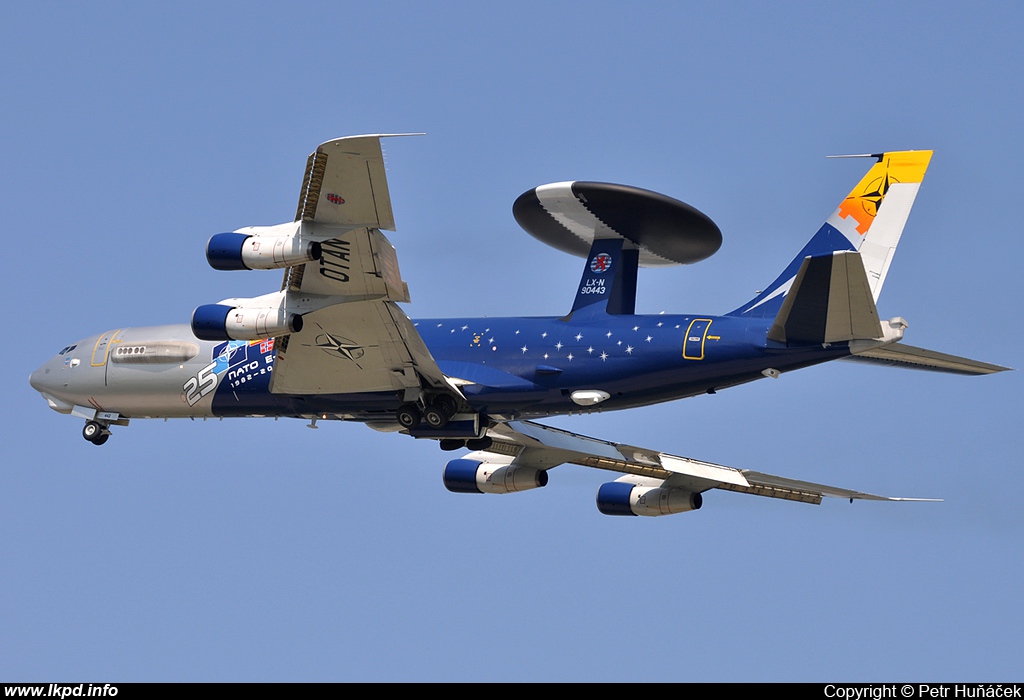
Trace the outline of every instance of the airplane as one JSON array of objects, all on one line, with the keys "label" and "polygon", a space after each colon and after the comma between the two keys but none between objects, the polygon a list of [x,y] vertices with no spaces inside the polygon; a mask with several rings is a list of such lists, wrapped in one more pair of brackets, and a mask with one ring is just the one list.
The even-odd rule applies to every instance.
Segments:
[{"label": "airplane", "polygon": [[581,435],[536,422],[543,417],[626,409],[700,395],[838,359],[969,375],[992,374],[1008,368],[902,344],[906,323],[900,316],[881,321],[875,306],[932,153],[926,150],[863,154],[875,163],[774,281],[746,303],[725,314],[640,315],[635,313],[638,267],[692,264],[715,254],[723,240],[718,226],[702,212],[674,198],[631,186],[585,181],[560,182],[532,188],[514,201],[513,216],[535,238],[585,260],[574,302],[566,314],[546,317],[410,319],[397,304],[411,301],[392,245],[382,232],[396,230],[380,144],[384,134],[340,138],[322,143],[308,158],[293,222],[244,228],[210,237],[205,255],[217,270],[285,270],[281,290],[253,298],[233,298],[195,308],[190,324],[114,329],[68,344],[30,376],[30,383],[55,411],[84,419],[83,437],[97,446],[106,443],[113,428],[141,418],[290,417],[311,421],[357,421],[376,429],[439,441],[442,450],[471,450],[443,467],[443,483],[452,492],[508,494],[546,486],[550,469],[567,463],[611,471],[620,475],[597,490],[597,509],[607,515],[660,516],[701,509],[704,493],[714,488],[818,505],[824,497],[890,501],[935,499],[894,498],[740,469]]}]

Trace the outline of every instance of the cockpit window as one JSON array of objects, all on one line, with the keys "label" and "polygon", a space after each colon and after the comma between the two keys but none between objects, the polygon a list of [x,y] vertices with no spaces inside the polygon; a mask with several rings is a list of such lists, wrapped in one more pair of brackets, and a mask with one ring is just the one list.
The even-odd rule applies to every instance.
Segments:
[{"label": "cockpit window", "polygon": [[69,353],[77,347],[77,343],[72,345],[66,346],[58,352],[58,355],[63,355]]}]

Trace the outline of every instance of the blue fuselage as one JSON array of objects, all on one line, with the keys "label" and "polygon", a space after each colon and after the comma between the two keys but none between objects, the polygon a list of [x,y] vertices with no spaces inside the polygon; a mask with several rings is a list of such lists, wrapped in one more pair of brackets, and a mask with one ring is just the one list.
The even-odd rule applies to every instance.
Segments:
[{"label": "blue fuselage", "polygon": [[[571,400],[573,392],[591,390],[607,391],[609,398],[592,409],[617,410],[694,396],[761,378],[765,369],[790,370],[848,355],[846,346],[790,348],[765,339],[770,320],[725,316],[617,316],[600,314],[585,320],[565,320],[553,317],[422,319],[415,322],[418,331],[446,375],[470,382],[461,388],[470,405],[478,412],[519,418],[536,417],[589,410]],[[248,415],[253,413],[307,415],[311,413],[346,414],[366,420],[381,412],[393,412],[401,402],[393,393],[294,397],[269,394],[269,375],[263,375],[230,389],[226,386],[217,389],[212,410],[217,415]]]},{"label": "blue fuselage", "polygon": [[595,389],[607,392],[611,397],[599,405],[601,410],[622,409],[692,396],[762,378],[767,368],[793,369],[836,358],[849,353],[845,347],[823,348],[820,344],[797,350],[765,339],[770,320],[726,316],[636,315],[620,316],[599,314],[585,320],[564,320],[553,317],[527,318],[426,319],[417,322],[417,328],[444,372],[477,382],[462,389],[474,408],[486,413],[513,413],[521,417],[557,414],[582,410],[570,399],[572,392]]},{"label": "blue fuselage", "polygon": [[[415,325],[443,373],[464,382],[460,387],[470,406],[479,413],[510,418],[530,418],[592,410],[616,410],[694,396],[761,378],[768,368],[787,371],[848,355],[847,345],[790,347],[765,339],[770,319],[733,316],[631,315],[578,315],[570,320],[556,317],[422,319]],[[390,421],[403,399],[395,392],[295,396],[269,393],[276,351],[273,340],[216,342],[196,340],[187,325],[126,328],[83,339],[49,361],[32,374],[31,384],[51,400],[54,409],[68,413],[74,405],[119,413],[124,418],[178,416],[325,416],[364,421]],[[179,361],[131,354],[148,343],[151,348],[179,345],[193,347],[193,356]],[[594,405],[581,405],[571,397],[577,391],[603,391],[609,398]]]}]

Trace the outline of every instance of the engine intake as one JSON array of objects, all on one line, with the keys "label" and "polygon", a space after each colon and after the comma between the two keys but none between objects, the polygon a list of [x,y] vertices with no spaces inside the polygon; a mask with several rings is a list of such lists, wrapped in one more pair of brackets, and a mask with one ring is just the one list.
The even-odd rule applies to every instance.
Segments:
[{"label": "engine intake", "polygon": [[233,232],[216,234],[209,239],[206,252],[207,259],[212,268],[219,270],[266,269],[284,268],[320,259],[322,255],[322,245],[318,242],[304,241],[301,236],[301,224],[284,224],[279,226],[265,227],[252,227]]},{"label": "engine intake", "polygon": [[597,506],[600,512],[607,515],[644,516],[654,517],[679,513],[700,509],[703,501],[701,494],[676,488],[664,487],[659,480],[634,477],[625,478],[604,484],[599,489],[597,495]]},{"label": "engine intake", "polygon": [[546,470],[516,464],[509,458],[475,451],[464,458],[449,461],[445,467],[443,477],[445,487],[450,491],[460,493],[491,493],[504,494],[528,490],[545,486],[549,482]]},{"label": "engine intake", "polygon": [[261,308],[234,307],[222,304],[209,304],[197,307],[192,316],[191,324],[194,335],[201,340],[254,340],[275,337],[301,331],[303,324],[301,315],[288,313],[281,307]]}]

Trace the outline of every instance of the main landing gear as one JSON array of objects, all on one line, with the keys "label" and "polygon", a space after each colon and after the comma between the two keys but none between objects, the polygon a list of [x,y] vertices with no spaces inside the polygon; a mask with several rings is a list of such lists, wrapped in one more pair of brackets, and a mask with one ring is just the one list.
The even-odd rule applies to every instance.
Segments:
[{"label": "main landing gear", "polygon": [[432,397],[421,412],[419,405],[412,403],[403,404],[398,410],[396,416],[399,423],[403,428],[410,429],[416,428],[423,420],[430,428],[439,429],[445,427],[451,418],[456,414],[458,407],[456,401],[450,396],[443,394]]},{"label": "main landing gear", "polygon": [[88,420],[83,429],[83,438],[96,445],[103,445],[109,438],[111,433],[108,427],[98,421]]},{"label": "main landing gear", "polygon": [[396,417],[398,422],[403,428],[412,429],[418,426],[422,419],[422,415],[418,407],[414,404],[404,404],[397,410]]}]

